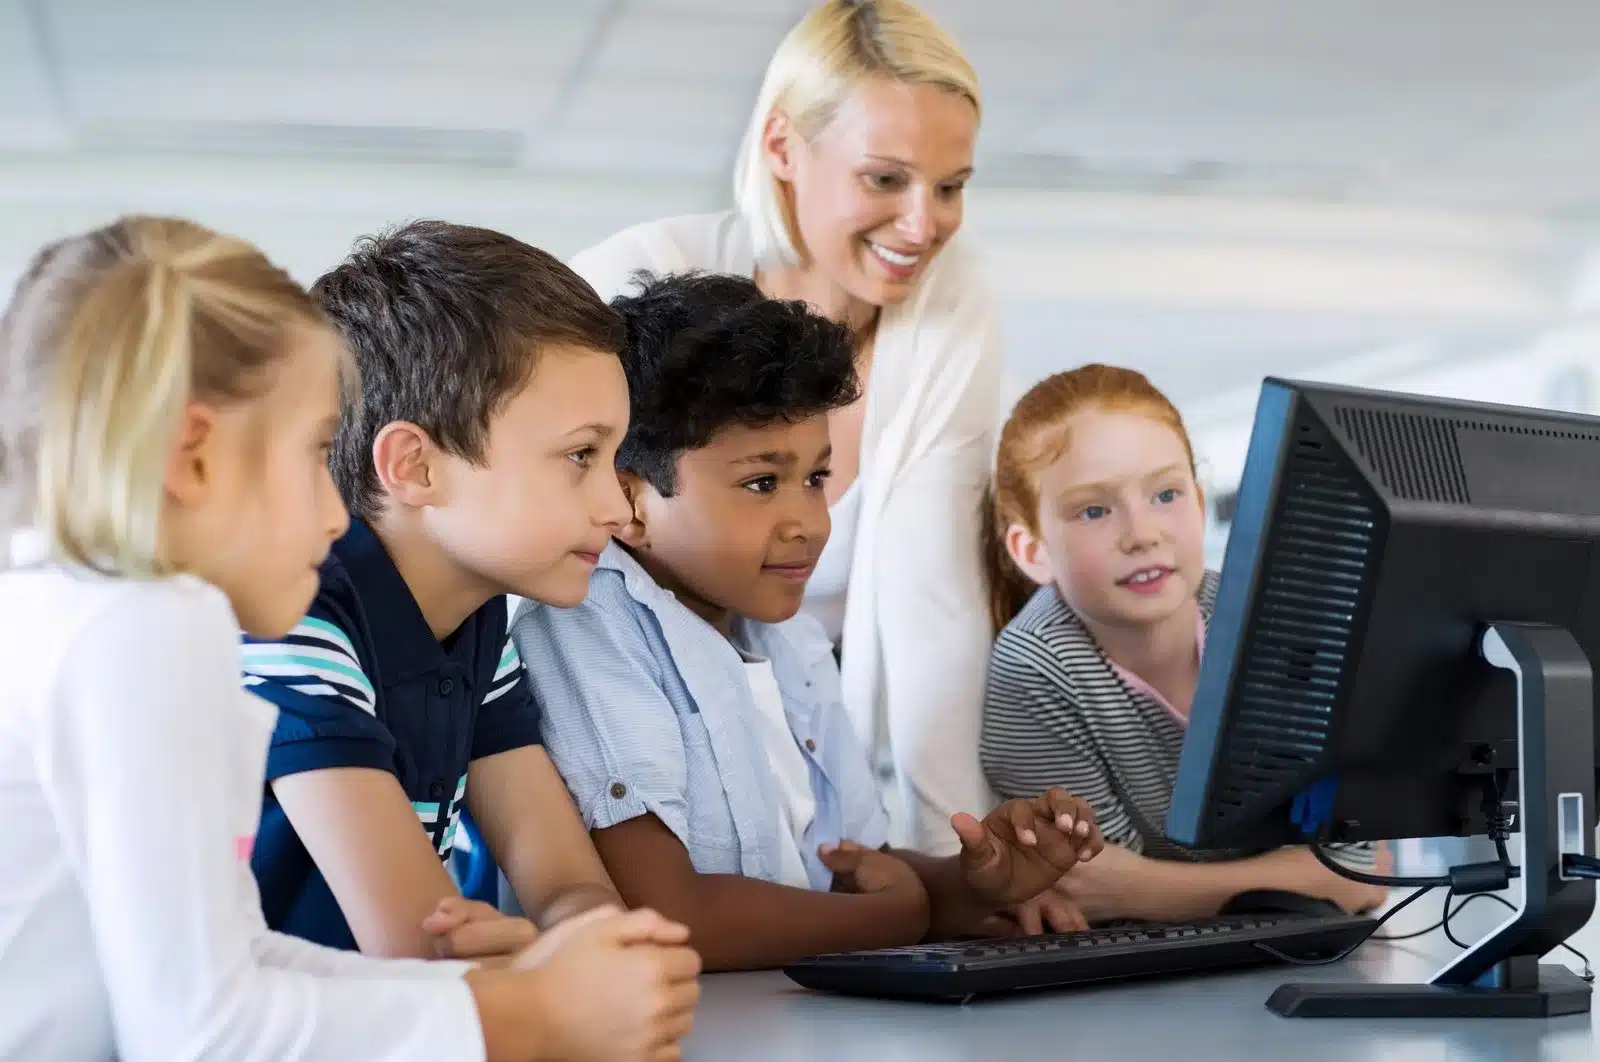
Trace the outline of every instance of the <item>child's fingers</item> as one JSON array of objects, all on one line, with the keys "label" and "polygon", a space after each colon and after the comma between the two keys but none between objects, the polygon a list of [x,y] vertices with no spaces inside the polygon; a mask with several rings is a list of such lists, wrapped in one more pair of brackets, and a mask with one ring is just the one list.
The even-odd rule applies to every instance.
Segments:
[{"label": "child's fingers", "polygon": [[1076,821],[1076,833],[1081,838],[1088,838],[1096,829],[1096,820],[1092,806],[1085,800],[1080,797],[1074,796],[1069,798],[1073,808],[1072,814]]},{"label": "child's fingers", "polygon": [[637,909],[622,913],[609,908],[600,919],[585,926],[585,935],[591,935],[606,943],[622,946],[653,944],[662,936],[671,936],[675,934],[674,923],[651,909]]},{"label": "child's fingers", "polygon": [[[674,947],[686,944],[690,936],[690,931],[688,927],[680,923],[673,921],[662,916],[655,928],[650,943],[661,946]],[[618,909],[612,908],[615,913]]]},{"label": "child's fingers", "polygon": [[446,951],[446,957],[460,959],[479,958],[512,954],[532,945],[538,936],[537,930],[529,920],[521,918],[504,917],[494,920],[470,921],[441,938],[442,950]]},{"label": "child's fingers", "polygon": [[1054,890],[1048,890],[1037,897],[1037,904],[1043,916],[1043,920],[1051,931],[1060,933],[1082,931],[1088,928],[1087,921],[1076,904]]},{"label": "child's fingers", "polygon": [[988,828],[975,817],[963,812],[952,815],[951,824],[964,849],[974,854],[988,853],[990,845],[990,834]]},{"label": "child's fingers", "polygon": [[1016,838],[1019,843],[1026,847],[1035,847],[1039,841],[1038,827],[1039,817],[1030,803],[1023,800],[1012,800],[1002,808]]},{"label": "child's fingers", "polygon": [[1021,933],[1029,936],[1041,934],[1044,930],[1041,915],[1041,904],[1031,901],[1019,905],[1015,910],[1015,914]]},{"label": "child's fingers", "polygon": [[1056,827],[1064,833],[1069,834],[1073,832],[1080,821],[1079,814],[1079,802],[1063,789],[1057,787],[1049,790],[1035,801],[1036,810],[1040,816],[1054,823]]},{"label": "child's fingers", "polygon": [[846,843],[838,845],[821,845],[818,850],[819,859],[829,870],[838,875],[852,875],[859,870],[865,850],[859,846]]},{"label": "child's fingers", "polygon": [[448,933],[472,920],[485,917],[500,918],[500,913],[490,906],[458,896],[449,896],[441,899],[434,911],[423,920],[422,927],[425,932],[436,935]]}]

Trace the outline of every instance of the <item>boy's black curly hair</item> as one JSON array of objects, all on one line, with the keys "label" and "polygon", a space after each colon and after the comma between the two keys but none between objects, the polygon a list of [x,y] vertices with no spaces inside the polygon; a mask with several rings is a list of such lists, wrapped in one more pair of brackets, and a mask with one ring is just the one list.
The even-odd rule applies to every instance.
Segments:
[{"label": "boy's black curly hair", "polygon": [[617,455],[617,468],[639,476],[665,497],[676,490],[676,462],[681,453],[707,446],[719,432],[734,426],[755,427],[797,422],[851,404],[861,393],[854,367],[854,342],[847,328],[809,310],[804,302],[768,299],[747,277],[693,272],[658,277],[644,271],[634,275],[638,293],[616,297],[611,304],[625,320],[626,334],[621,356],[630,392],[630,426]]}]

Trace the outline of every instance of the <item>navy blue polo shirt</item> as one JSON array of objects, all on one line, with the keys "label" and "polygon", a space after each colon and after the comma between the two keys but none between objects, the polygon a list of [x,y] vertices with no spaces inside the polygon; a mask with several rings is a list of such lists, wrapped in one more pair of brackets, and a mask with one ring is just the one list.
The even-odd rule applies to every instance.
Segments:
[{"label": "navy blue polo shirt", "polygon": [[[541,742],[538,712],[508,631],[506,600],[498,596],[472,614],[443,643],[434,637],[410,591],[377,535],[362,521],[352,520],[348,533],[335,543],[321,570],[321,587],[308,615],[280,642],[245,641],[243,659],[245,688],[277,705],[279,716],[267,762],[267,782],[302,772],[345,767],[380,769],[395,774],[442,860],[449,862],[461,827],[468,764],[473,760]],[[334,897],[268,785],[251,861],[269,927],[332,947],[356,949],[354,938]],[[485,882],[491,902],[496,876],[481,845],[474,854],[472,877]]]}]

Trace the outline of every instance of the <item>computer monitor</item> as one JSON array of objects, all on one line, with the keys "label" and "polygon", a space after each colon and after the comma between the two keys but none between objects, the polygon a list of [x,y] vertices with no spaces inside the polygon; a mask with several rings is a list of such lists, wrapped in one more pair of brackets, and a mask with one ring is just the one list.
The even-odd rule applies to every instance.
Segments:
[{"label": "computer monitor", "polygon": [[1483,834],[1499,793],[1523,836],[1523,903],[1506,923],[1422,985],[1285,985],[1269,1004],[1282,1014],[1313,1016],[1553,1014],[1588,1010],[1590,989],[1562,966],[1540,966],[1537,960],[1586,923],[1594,907],[1594,881],[1571,879],[1561,856],[1593,853],[1597,762],[1591,661],[1600,660],[1600,418],[1269,379],[1262,386],[1167,826],[1171,839],[1198,849]]}]

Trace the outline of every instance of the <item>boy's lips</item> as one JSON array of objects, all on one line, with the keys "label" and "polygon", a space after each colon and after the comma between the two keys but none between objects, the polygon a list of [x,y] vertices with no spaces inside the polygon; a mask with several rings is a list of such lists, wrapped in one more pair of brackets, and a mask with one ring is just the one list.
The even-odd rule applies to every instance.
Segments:
[{"label": "boy's lips", "polygon": [[808,579],[815,567],[815,561],[763,565],[762,572],[780,578],[796,582],[803,582]]}]

